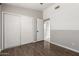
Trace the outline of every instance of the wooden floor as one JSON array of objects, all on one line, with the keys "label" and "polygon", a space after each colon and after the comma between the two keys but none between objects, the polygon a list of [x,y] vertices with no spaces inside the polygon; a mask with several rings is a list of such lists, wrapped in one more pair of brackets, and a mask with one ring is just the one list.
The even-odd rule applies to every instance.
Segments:
[{"label": "wooden floor", "polygon": [[32,43],[20,46],[8,49],[3,50],[2,53],[0,53],[1,56],[79,56],[79,53],[74,52],[64,48],[57,46],[53,44],[51,44],[45,41],[41,41],[33,43]]}]

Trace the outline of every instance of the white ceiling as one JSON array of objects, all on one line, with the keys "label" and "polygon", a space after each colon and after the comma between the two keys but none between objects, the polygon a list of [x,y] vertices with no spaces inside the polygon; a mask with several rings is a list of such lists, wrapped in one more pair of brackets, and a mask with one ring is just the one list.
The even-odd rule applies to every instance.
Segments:
[{"label": "white ceiling", "polygon": [[45,3],[42,5],[39,3],[6,3],[6,5],[10,5],[19,7],[32,9],[41,11],[48,7],[52,5],[54,3]]}]

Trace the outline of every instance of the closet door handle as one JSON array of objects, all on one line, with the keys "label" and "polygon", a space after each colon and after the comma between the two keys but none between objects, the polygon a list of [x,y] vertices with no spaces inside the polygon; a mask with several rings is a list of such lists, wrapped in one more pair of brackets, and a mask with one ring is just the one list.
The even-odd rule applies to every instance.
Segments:
[{"label": "closet door handle", "polygon": [[37,32],[39,32],[38,29]]}]

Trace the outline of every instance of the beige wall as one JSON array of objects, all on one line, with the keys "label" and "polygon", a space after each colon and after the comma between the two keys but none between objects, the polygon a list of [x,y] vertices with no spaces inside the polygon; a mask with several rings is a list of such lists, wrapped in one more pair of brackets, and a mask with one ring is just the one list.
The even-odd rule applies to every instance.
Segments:
[{"label": "beige wall", "polygon": [[[50,37],[51,39],[50,40],[51,42],[65,47],[71,49],[75,51],[79,51],[79,3],[62,3],[58,4],[59,3],[55,4],[45,10],[44,10],[43,14],[43,18],[46,19],[46,18],[50,18],[51,26],[50,31],[51,29],[50,33]],[[60,8],[56,9],[55,10],[56,5],[57,7],[59,4]]]},{"label": "beige wall", "polygon": [[34,10],[30,9],[23,8],[12,6],[3,4],[3,9],[2,7],[4,13],[5,12],[9,12],[19,14],[30,16],[38,18],[43,18],[43,15],[41,11]]},{"label": "beige wall", "polygon": [[[34,17],[36,20],[36,18],[40,19],[44,18],[43,17],[42,11],[32,10],[34,9],[29,9],[18,7],[7,5],[3,4],[2,9],[3,12],[12,13],[13,14],[17,14],[21,16],[22,16],[21,19],[22,17],[27,16],[28,17],[29,16]],[[27,41],[28,43],[29,41],[29,40]],[[32,36],[31,38],[33,39]],[[31,26],[30,24],[29,26]],[[25,18],[23,18],[23,19],[24,19]],[[29,28],[29,30],[30,30],[30,29]],[[32,34],[32,33],[31,32],[31,34]],[[32,40],[30,40],[30,41],[31,41]]]}]

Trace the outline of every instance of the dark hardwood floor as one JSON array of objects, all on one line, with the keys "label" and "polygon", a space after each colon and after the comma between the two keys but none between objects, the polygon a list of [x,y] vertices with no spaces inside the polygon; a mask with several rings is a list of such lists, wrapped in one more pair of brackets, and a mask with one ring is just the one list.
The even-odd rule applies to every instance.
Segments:
[{"label": "dark hardwood floor", "polygon": [[48,43],[50,42],[43,41],[39,41],[39,42],[32,43],[20,46],[16,47],[3,50],[0,54],[2,56],[79,56],[79,53],[74,52],[69,50],[53,44]]}]

